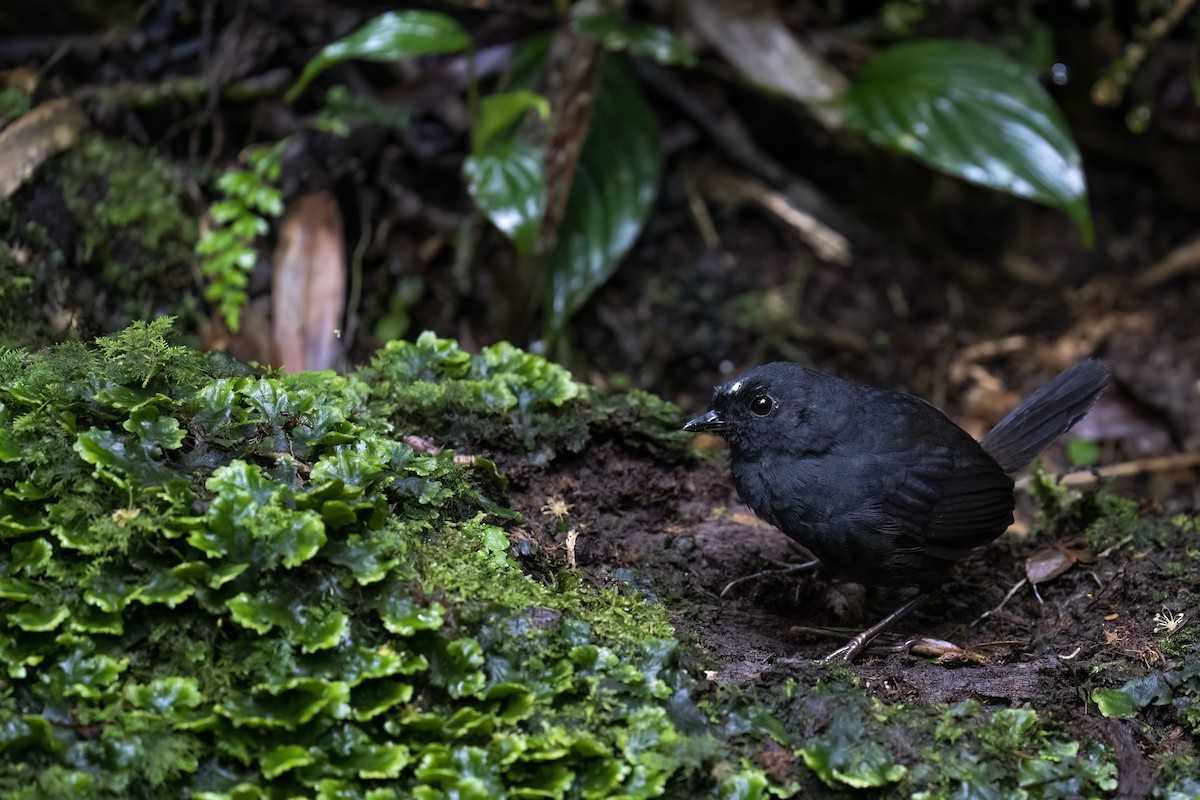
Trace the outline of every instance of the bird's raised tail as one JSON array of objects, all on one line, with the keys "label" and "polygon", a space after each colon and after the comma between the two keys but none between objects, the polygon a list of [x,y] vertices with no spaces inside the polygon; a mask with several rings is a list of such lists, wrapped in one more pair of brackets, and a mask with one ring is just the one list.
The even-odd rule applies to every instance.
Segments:
[{"label": "bird's raised tail", "polygon": [[1095,359],[1088,359],[1066,370],[1023,401],[993,428],[981,441],[982,446],[1000,465],[1006,473],[1012,474],[1028,464],[1047,446],[1086,415],[1109,382],[1109,370],[1104,363]]}]

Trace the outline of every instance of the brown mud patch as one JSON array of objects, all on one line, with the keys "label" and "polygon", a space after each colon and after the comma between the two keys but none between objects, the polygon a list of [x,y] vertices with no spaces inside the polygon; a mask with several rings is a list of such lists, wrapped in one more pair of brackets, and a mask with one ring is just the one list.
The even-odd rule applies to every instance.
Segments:
[{"label": "brown mud patch", "polygon": [[[722,599],[722,588],[739,577],[804,557],[781,532],[758,520],[737,497],[726,466],[719,462],[666,465],[609,443],[537,468],[516,460],[500,465],[510,481],[508,501],[523,514],[512,535],[519,560],[533,573],[549,576],[573,563],[595,585],[625,584],[664,606],[682,641],[692,646],[693,664],[711,681],[764,687],[790,680],[811,684],[828,673],[816,660],[838,646],[838,641],[792,632],[793,625],[862,627],[891,609],[898,591],[884,588],[864,589],[836,582],[821,570],[788,576],[771,575],[736,587]],[[1100,718],[1087,697],[1093,671],[1122,663],[1143,671],[1171,666],[1156,646],[1155,623],[1167,585],[1188,592],[1162,570],[1185,552],[1132,553],[1121,548],[1096,561],[1081,560],[1059,577],[1039,585],[1040,600],[1027,584],[989,615],[1023,576],[1026,557],[1057,544],[1088,553],[1080,535],[1057,543],[1035,533],[1021,538],[1009,534],[961,564],[940,595],[897,628],[884,644],[897,645],[910,637],[925,636],[957,644],[966,654],[943,662],[894,650],[871,648],[851,668],[867,691],[885,700],[909,704],[954,703],[969,699],[995,707],[1029,706],[1055,713],[1079,733],[1106,740],[1136,776],[1146,771],[1122,724]]]}]

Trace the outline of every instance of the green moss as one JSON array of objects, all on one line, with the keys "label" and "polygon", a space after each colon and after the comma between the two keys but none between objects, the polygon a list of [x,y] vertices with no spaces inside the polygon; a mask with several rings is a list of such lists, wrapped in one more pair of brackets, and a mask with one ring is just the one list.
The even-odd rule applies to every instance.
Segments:
[{"label": "green moss", "polygon": [[58,183],[78,228],[77,259],[97,266],[105,282],[122,296],[138,296],[146,281],[160,281],[174,270],[190,270],[193,249],[198,232],[194,217],[181,207],[181,185],[167,163],[151,151],[122,141],[88,135],[64,155],[58,166]]},{"label": "green moss", "polygon": [[[165,319],[100,340],[96,346],[66,345],[33,356],[16,350],[0,356],[0,538],[0,661],[8,667],[0,698],[0,794],[5,796],[160,797],[421,796],[652,797],[712,747],[687,747],[666,706],[684,681],[676,666],[675,643],[662,611],[627,593],[594,590],[574,580],[547,587],[524,576],[507,554],[507,534],[451,451],[427,455],[392,437],[389,424],[366,413],[378,388],[327,373],[262,378],[167,343]],[[478,366],[500,409],[539,409],[572,400],[579,390],[558,368],[507,348],[493,348]],[[415,372],[399,391],[431,393]]]},{"label": "green moss", "polygon": [[195,217],[180,201],[186,194],[170,163],[146,148],[88,133],[66,152],[47,162],[21,190],[0,206],[0,346],[32,346],[50,337],[43,314],[36,313],[43,306],[86,311],[85,320],[93,317],[91,305],[103,295],[121,298],[119,305],[104,303],[112,317],[104,322],[118,325],[174,305],[181,313],[189,300],[180,301],[177,290],[193,283],[194,248],[198,233]]},{"label": "green moss", "polygon": [[797,754],[822,782],[833,788],[850,789],[889,788],[906,796],[923,799],[1002,796],[1008,798],[1073,798],[1106,796],[1116,788],[1116,768],[1109,753],[1097,742],[1082,742],[1031,709],[1012,708],[989,711],[972,700],[950,707],[936,705],[916,707],[885,703],[863,696],[854,684],[836,680],[798,693],[791,702],[789,711],[794,719],[819,721],[811,732],[803,733]]},{"label": "green moss", "polygon": [[1036,504],[1035,528],[1048,531],[1061,531],[1069,528],[1082,529],[1089,545],[1098,552],[1116,546],[1124,546],[1134,550],[1162,546],[1168,543],[1169,529],[1160,519],[1142,515],[1138,502],[1103,490],[1084,492],[1059,483],[1049,474],[1038,468],[1028,489]]},{"label": "green moss", "polygon": [[535,463],[544,463],[562,452],[577,452],[600,439],[617,438],[632,446],[641,446],[667,459],[684,459],[689,451],[689,439],[681,432],[678,408],[642,391],[603,393],[573,381],[567,370],[544,359],[523,352],[504,342],[483,349],[479,355],[471,355],[452,342],[425,332],[415,342],[395,341],[388,343],[356,377],[371,387],[372,411],[391,420],[400,431],[436,436],[457,444],[478,445],[527,453]]}]

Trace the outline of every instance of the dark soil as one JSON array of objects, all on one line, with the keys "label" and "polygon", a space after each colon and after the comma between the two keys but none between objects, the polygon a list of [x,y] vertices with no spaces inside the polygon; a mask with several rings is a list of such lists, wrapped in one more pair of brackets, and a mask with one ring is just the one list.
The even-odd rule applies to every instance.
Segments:
[{"label": "dark soil", "polygon": [[[819,569],[798,575],[769,575],[720,593],[731,581],[784,563],[804,560],[804,553],[780,532],[758,519],[737,497],[723,460],[669,467],[608,443],[581,456],[563,458],[542,469],[516,461],[502,465],[511,480],[509,500],[524,515],[513,539],[532,572],[550,573],[574,563],[597,585],[624,584],[664,605],[684,641],[692,644],[694,662],[712,682],[771,686],[790,679],[812,685],[828,671],[816,661],[838,646],[835,640],[794,632],[796,625],[865,627],[893,607],[897,590],[868,589],[835,581]],[[1116,752],[1124,797],[1144,796],[1153,771],[1145,753],[1161,748],[1135,726],[1087,713],[1090,676],[1120,663],[1162,669],[1172,664],[1156,647],[1154,616],[1161,610],[1167,580],[1162,566],[1187,558],[1188,543],[1181,536],[1176,549],[1146,553],[1119,548],[1101,557],[1090,551],[1077,530],[1069,526],[1055,541],[1042,534],[1008,534],[962,563],[938,597],[886,635],[852,667],[867,691],[886,701],[915,705],[973,700],[998,708],[1028,705],[1062,719],[1077,736],[1102,740]],[[1025,560],[1064,548],[1080,557],[1064,574],[1040,584],[1037,594],[1026,584],[1004,599],[1025,575]],[[905,645],[920,636],[945,642],[942,658],[910,652]],[[1172,593],[1193,591],[1175,582]],[[570,555],[569,532],[577,532]]]}]

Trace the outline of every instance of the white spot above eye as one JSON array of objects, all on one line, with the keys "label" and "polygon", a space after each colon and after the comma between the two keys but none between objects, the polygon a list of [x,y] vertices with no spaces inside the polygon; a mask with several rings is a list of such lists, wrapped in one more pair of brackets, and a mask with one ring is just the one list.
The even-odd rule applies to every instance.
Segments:
[{"label": "white spot above eye", "polygon": [[737,393],[741,391],[743,384],[743,380],[738,380],[731,385],[730,390],[731,393]]}]

